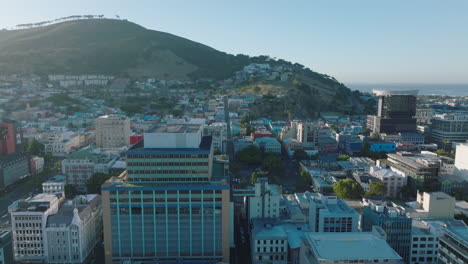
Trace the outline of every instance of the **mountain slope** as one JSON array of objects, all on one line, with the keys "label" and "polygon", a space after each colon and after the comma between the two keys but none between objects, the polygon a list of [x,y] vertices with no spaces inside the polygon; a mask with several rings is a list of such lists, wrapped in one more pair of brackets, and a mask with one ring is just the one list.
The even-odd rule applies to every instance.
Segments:
[{"label": "mountain slope", "polygon": [[249,63],[249,58],[245,56],[235,56],[221,52],[202,44],[167,33],[146,29],[133,23],[126,21],[107,19],[90,19],[65,22],[48,26],[23,30],[5,31],[0,31],[0,71],[12,73],[37,73],[41,74],[60,73],[98,73],[119,75],[126,74],[134,77],[149,76],[165,77],[172,79],[183,79],[204,77],[217,79],[227,77],[234,71]]}]

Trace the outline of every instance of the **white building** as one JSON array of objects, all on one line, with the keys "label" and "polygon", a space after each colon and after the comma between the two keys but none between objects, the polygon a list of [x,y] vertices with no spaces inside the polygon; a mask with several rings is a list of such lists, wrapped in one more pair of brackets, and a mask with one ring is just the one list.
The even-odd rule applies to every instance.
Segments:
[{"label": "white building", "polygon": [[212,124],[204,126],[204,129],[203,136],[210,135],[212,136],[212,143],[214,151],[219,151],[223,153],[227,152],[226,151],[226,144],[228,137],[227,128],[227,124],[224,122],[217,122]]},{"label": "white building", "polygon": [[88,147],[81,149],[70,154],[66,159],[62,161],[62,173],[66,175],[66,183],[75,185],[79,190],[84,191],[86,190],[85,182],[95,173],[109,173],[109,170],[116,161],[117,155],[109,152],[102,152],[94,146],[88,146]]},{"label": "white building", "polygon": [[44,232],[47,223],[47,219],[49,215],[57,213],[59,206],[59,201],[55,195],[45,194],[38,194],[36,196],[16,201],[8,207],[11,218],[13,237],[13,245],[14,257],[16,261],[33,262],[42,262],[46,261],[48,253],[47,243]]},{"label": "white building", "polygon": [[413,219],[412,226],[412,233],[409,264],[434,264],[438,263],[438,255],[439,239],[443,234],[444,230],[449,227],[455,227],[468,228],[464,222],[460,220],[443,220],[445,221],[429,219],[427,220]]},{"label": "white building", "polygon": [[457,144],[456,150],[455,163],[455,175],[456,175],[466,181],[468,181],[468,143],[459,143],[461,144]]},{"label": "white building", "polygon": [[85,140],[84,135],[81,135],[72,131],[68,131],[61,133],[52,133],[48,135],[45,144],[45,152],[50,153],[54,156],[58,156],[61,157],[66,156],[70,153],[76,149],[80,148],[84,144]]},{"label": "white building", "polygon": [[400,192],[402,187],[407,185],[407,178],[405,175],[399,174],[395,172],[390,169],[384,169],[373,166],[370,169],[369,174],[377,178],[385,184],[387,188],[387,192],[386,195],[394,198],[398,198],[400,196]]},{"label": "white building", "polygon": [[130,121],[128,117],[121,115],[106,115],[95,119],[96,133],[96,144],[100,147],[106,149],[110,149],[121,148],[129,145],[131,132],[130,127]]},{"label": "white building", "polygon": [[85,196],[78,196],[73,200],[66,201],[60,208],[57,213],[48,217],[45,233],[47,244],[47,262],[60,264],[65,263],[84,263],[96,245],[101,241],[102,228],[102,212],[101,199],[99,195],[87,195]]},{"label": "white building", "polygon": [[312,123],[299,123],[297,126],[297,140],[301,142],[304,147],[317,148],[318,146],[319,137],[320,133],[320,128],[321,127],[316,124]]},{"label": "white building", "polygon": [[335,196],[326,196],[319,194],[316,196],[311,196],[309,207],[309,226],[311,232],[357,232],[359,224],[359,214],[342,200],[339,199]]},{"label": "white building", "polygon": [[373,232],[328,233],[304,233],[301,245],[300,254],[300,264],[327,264],[331,263],[348,264],[360,263],[369,264],[379,263],[392,264],[402,264],[402,258],[389,246],[385,240],[385,233],[381,228],[375,227]]},{"label": "white building", "polygon": [[280,204],[281,190],[281,186],[269,184],[267,178],[257,178],[255,185],[255,197],[249,197],[249,215],[248,213],[249,220],[256,218],[278,218],[280,214],[279,210]]},{"label": "white building", "polygon": [[251,240],[251,253],[252,263],[255,264],[267,263],[284,264],[288,264],[288,236],[282,225],[273,223],[259,219],[255,219],[252,221]]},{"label": "white building", "polygon": [[42,184],[42,191],[43,193],[55,195],[59,194],[62,196],[60,197],[65,197],[65,183],[66,185],[65,176],[63,175],[58,175],[43,183]]}]

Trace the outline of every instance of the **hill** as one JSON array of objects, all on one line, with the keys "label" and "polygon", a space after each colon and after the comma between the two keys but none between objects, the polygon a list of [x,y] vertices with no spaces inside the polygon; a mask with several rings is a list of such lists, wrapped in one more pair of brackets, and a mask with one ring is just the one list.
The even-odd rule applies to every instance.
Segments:
[{"label": "hill", "polygon": [[138,77],[153,76],[169,79],[193,79],[202,77],[218,79],[227,77],[234,71],[249,63],[249,57],[242,55],[234,56],[193,41],[167,33],[146,29],[134,23],[126,21],[109,19],[90,19],[70,21],[47,26],[20,30],[0,30],[0,72],[13,73],[35,73],[39,74],[62,73],[75,74],[80,73],[87,74],[97,73]]}]

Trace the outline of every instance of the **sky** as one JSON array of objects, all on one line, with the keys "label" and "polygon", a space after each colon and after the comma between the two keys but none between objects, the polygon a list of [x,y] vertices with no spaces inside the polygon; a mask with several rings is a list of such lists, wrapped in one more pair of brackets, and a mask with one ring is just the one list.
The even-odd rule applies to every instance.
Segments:
[{"label": "sky", "polygon": [[345,83],[468,83],[468,0],[439,1],[435,0],[395,0],[387,1],[365,0],[236,0],[232,1],[222,0],[87,0],[45,0],[0,0],[0,28],[9,28],[18,24],[38,22],[71,15],[102,14],[111,19],[117,15],[150,29],[167,32],[193,40],[232,54],[265,55],[300,63],[315,71],[328,74]]}]

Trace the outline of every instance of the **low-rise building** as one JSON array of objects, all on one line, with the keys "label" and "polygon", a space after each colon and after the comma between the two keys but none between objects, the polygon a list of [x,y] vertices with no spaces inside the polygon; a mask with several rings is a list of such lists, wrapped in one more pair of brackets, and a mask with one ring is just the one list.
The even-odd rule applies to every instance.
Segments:
[{"label": "low-rise building", "polygon": [[282,225],[272,220],[268,221],[268,220],[255,219],[252,221],[251,240],[251,258],[253,264],[269,263],[284,264],[288,263],[288,236]]},{"label": "low-rise building", "polygon": [[30,163],[29,156],[25,154],[21,153],[14,153],[0,156],[0,190],[4,190],[11,185],[24,178],[30,176]]},{"label": "low-rise building", "polygon": [[66,179],[65,175],[56,175],[49,180],[43,183],[42,184],[42,192],[47,194],[58,195],[58,193],[60,197],[65,197],[65,189]]},{"label": "low-rise building", "polygon": [[389,246],[385,240],[385,232],[380,229],[374,228],[377,231],[369,232],[330,233],[304,233],[301,245],[300,254],[300,264],[320,264],[337,263],[344,264],[363,263],[367,264],[374,263],[402,264],[402,258]]},{"label": "low-rise building", "polygon": [[399,174],[389,169],[384,169],[373,166],[372,168],[371,166],[369,173],[374,177],[378,179],[384,183],[386,185],[387,191],[386,195],[391,197],[396,198],[400,197],[401,192],[401,188],[407,184],[407,178],[405,175]]},{"label": "low-rise building", "polygon": [[281,153],[281,145],[276,138],[266,137],[259,137],[261,138],[256,138],[254,144],[259,147],[262,151],[267,152],[271,152],[279,154]]},{"label": "low-rise building", "polygon": [[279,217],[280,213],[279,206],[280,208],[281,186],[276,185],[268,183],[268,178],[257,178],[255,185],[255,196],[249,198],[249,211],[248,215],[249,219],[262,218],[275,218]]},{"label": "low-rise building", "polygon": [[109,173],[109,170],[118,156],[109,152],[102,152],[95,146],[89,146],[72,153],[64,160],[62,162],[62,173],[66,175],[66,183],[74,185],[78,189],[84,191],[86,190],[85,182],[95,173]]}]

